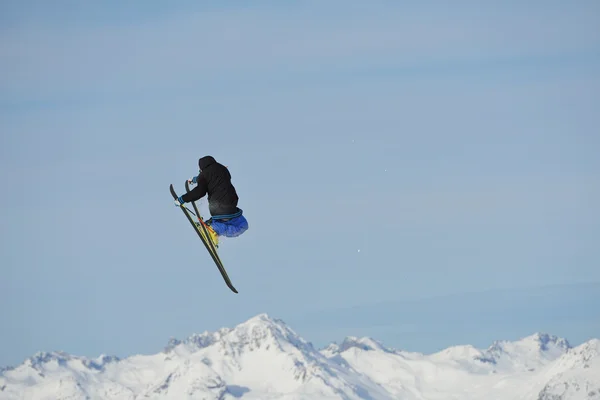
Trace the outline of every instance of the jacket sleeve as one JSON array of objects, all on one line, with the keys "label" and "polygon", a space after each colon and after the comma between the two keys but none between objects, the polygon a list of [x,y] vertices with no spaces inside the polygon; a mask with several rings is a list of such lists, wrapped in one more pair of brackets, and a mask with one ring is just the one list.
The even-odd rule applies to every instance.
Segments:
[{"label": "jacket sleeve", "polygon": [[202,172],[197,179],[197,186],[189,192],[181,196],[181,200],[185,203],[196,201],[206,195],[208,185],[206,180]]}]

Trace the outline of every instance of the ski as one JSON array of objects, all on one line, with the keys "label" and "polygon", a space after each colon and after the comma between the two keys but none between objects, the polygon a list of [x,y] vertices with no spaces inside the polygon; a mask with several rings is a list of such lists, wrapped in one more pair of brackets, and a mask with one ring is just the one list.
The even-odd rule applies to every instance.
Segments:
[{"label": "ski", "polygon": [[[219,270],[226,284],[234,293],[239,293],[233,285],[222,263],[214,245],[208,233],[204,222],[199,212],[195,202],[191,202],[195,211],[195,214],[198,218],[198,224],[195,223],[191,215],[191,211],[186,207],[182,205],[180,207],[190,223],[194,228]],[[174,189],[172,183],[170,186],[170,191],[174,199],[178,199],[178,196]],[[189,186],[186,180],[186,189],[189,193]]]},{"label": "ski", "polygon": [[[195,212],[195,216],[198,218],[198,223],[194,223],[197,229],[200,230],[204,240],[208,243],[210,247],[209,251],[215,254],[219,258],[219,262],[222,264],[218,255],[217,249],[210,237],[209,233],[207,231],[206,224],[203,219],[199,211],[195,201],[191,203]],[[186,192],[190,192],[189,183],[186,179],[185,186]]]}]

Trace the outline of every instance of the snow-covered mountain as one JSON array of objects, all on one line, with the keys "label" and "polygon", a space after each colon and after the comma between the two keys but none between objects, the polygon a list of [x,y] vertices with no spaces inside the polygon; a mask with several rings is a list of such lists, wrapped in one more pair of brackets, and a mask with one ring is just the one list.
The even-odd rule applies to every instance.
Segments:
[{"label": "snow-covered mountain", "polygon": [[137,355],[122,359],[103,355],[94,359],[75,356],[60,352],[38,353],[17,367],[0,369],[0,399],[130,399],[219,399],[223,400],[314,399],[374,400],[385,399],[507,399],[558,400],[600,399],[600,340],[595,339],[573,348],[566,340],[545,334],[535,334],[515,342],[497,341],[487,349],[478,349],[472,346],[456,346],[428,355],[391,349],[370,338],[347,337],[340,345],[334,343],[321,350],[316,349],[280,320],[261,314],[235,327],[194,335],[184,340],[172,339],[162,352],[152,355]]}]

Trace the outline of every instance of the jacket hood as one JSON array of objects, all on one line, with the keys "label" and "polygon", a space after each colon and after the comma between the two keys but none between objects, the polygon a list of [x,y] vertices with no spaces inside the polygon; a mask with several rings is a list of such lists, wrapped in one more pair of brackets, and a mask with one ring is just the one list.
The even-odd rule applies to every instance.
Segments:
[{"label": "jacket hood", "polygon": [[211,156],[205,156],[201,158],[200,157],[198,164],[201,171],[210,165],[216,163],[216,160]]}]

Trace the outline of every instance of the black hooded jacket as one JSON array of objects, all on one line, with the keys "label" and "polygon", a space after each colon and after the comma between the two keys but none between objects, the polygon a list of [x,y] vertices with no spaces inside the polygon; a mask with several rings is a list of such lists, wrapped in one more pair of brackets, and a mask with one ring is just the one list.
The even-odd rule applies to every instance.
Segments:
[{"label": "black hooded jacket", "polygon": [[185,202],[197,201],[208,193],[209,210],[212,216],[233,214],[239,211],[237,207],[238,201],[238,197],[235,189],[231,181],[231,176],[227,167],[219,163],[211,156],[206,156],[199,159],[199,163],[200,173],[197,178],[197,186],[189,192],[180,197]]}]

